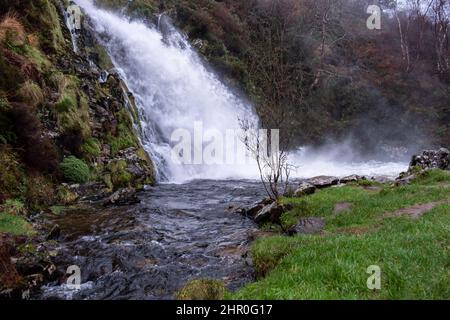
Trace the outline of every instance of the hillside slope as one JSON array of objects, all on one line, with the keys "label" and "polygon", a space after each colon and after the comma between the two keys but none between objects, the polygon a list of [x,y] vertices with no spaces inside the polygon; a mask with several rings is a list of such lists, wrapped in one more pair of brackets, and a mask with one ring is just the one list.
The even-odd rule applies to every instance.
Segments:
[{"label": "hillside slope", "polygon": [[34,213],[54,205],[68,205],[83,197],[104,196],[123,188],[141,188],[156,181],[152,163],[140,144],[137,130],[139,123],[132,97],[116,73],[102,79],[102,70],[113,67],[106,53],[96,42],[88,28],[84,28],[81,39],[85,44],[76,55],[73,51],[71,37],[63,19],[63,2],[50,0],[33,0],[29,1],[1,1],[0,24],[0,191],[0,204],[10,201],[16,201],[23,204],[27,212]]}]

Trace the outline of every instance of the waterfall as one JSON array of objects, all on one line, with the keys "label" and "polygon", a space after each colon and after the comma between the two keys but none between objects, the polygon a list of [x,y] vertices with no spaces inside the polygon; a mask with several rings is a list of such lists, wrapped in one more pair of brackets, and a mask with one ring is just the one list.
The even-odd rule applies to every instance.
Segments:
[{"label": "waterfall", "polygon": [[[245,119],[257,125],[258,119],[251,106],[232,92],[208,67],[191,46],[184,35],[174,28],[167,16],[161,14],[155,27],[96,7],[91,0],[75,0],[91,20],[100,40],[108,51],[118,72],[136,98],[136,103],[140,111],[142,142],[155,164],[160,181],[181,182],[196,179],[260,178],[255,163],[247,159],[246,164],[206,164],[202,163],[181,165],[174,162],[172,158],[173,145],[172,135],[176,130],[183,129],[191,133],[195,132],[196,124],[201,123],[204,133],[213,130],[225,137],[228,130],[240,128],[239,119]],[[354,155],[350,147],[344,142],[334,144],[325,151],[317,152],[310,148],[305,148],[290,155],[290,162],[298,168],[290,176],[301,178],[325,174],[342,176],[356,174],[373,176],[382,175],[394,176],[408,167],[406,162],[382,162],[362,160],[358,155]],[[223,152],[225,157],[236,153],[236,148],[226,142]],[[200,148],[210,141],[205,138]],[[194,143],[193,153],[200,147]],[[347,156],[341,157],[339,150],[344,152]]]},{"label": "waterfall", "polygon": [[219,131],[224,135],[227,130],[240,128],[239,119],[250,119],[257,122],[252,107],[232,93],[205,64],[193,49],[185,37],[173,27],[164,15],[159,18],[158,26],[152,27],[138,21],[132,21],[125,17],[96,7],[91,0],[75,0],[93,23],[100,40],[107,49],[118,71],[135,97],[141,116],[143,132],[142,142],[154,161],[161,179],[172,181],[184,181],[196,178],[211,178],[215,179],[257,177],[254,166],[230,165],[179,165],[172,162],[171,155],[172,146],[171,135],[176,129],[184,129],[193,132],[195,123],[202,123],[204,132],[211,130]]}]

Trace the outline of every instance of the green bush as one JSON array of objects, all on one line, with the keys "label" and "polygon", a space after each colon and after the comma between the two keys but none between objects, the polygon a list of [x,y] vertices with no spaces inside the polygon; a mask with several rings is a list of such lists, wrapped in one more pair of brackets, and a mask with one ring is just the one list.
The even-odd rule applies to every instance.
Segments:
[{"label": "green bush", "polygon": [[89,181],[90,177],[90,172],[89,168],[85,162],[73,156],[68,156],[70,157],[65,158],[63,162],[60,165],[60,169],[63,174],[65,179],[69,182],[76,183],[85,183]]},{"label": "green bush", "polygon": [[89,156],[96,157],[98,157],[101,153],[101,145],[99,141],[97,139],[93,138],[88,138],[81,148],[84,153]]}]

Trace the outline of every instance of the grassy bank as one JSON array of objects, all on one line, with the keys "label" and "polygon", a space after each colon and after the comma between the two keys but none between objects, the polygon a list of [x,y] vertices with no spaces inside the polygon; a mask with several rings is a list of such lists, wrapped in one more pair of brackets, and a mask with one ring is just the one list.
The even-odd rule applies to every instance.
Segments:
[{"label": "grassy bank", "polygon": [[[251,251],[257,274],[261,275],[258,281],[247,286],[229,297],[235,299],[445,299],[450,297],[450,172],[432,171],[424,174],[411,185],[396,187],[384,185],[352,185],[322,190],[313,195],[300,199],[282,199],[295,205],[295,209],[283,216],[283,224],[287,227],[295,223],[302,217],[322,217],[326,223],[325,229],[318,235],[278,236],[259,239],[254,243]],[[371,264],[381,267],[381,290],[371,290],[367,289],[367,280],[370,275],[365,271]],[[339,207],[347,209],[337,213]]]}]

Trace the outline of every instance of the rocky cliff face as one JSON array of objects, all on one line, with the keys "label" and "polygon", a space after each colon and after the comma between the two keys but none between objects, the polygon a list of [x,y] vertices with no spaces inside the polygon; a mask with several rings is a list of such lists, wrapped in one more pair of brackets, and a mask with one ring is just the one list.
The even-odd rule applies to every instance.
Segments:
[{"label": "rocky cliff face", "polygon": [[87,19],[83,19],[83,28],[78,33],[78,51],[74,53],[70,30],[66,27],[65,14],[69,1],[47,0],[7,1],[1,0],[0,5],[0,110],[0,204],[12,199],[18,199],[24,203],[29,212],[41,210],[56,204],[69,204],[81,198],[94,195],[104,196],[123,188],[141,189],[145,184],[154,184],[155,175],[152,163],[139,141],[139,120],[133,98],[120,78],[113,70],[113,66],[106,52],[96,41]]},{"label": "rocky cliff face", "polygon": [[70,3],[63,0],[0,0],[0,279],[0,298],[27,298],[41,283],[53,280],[57,273],[47,241],[58,238],[60,229],[55,225],[47,225],[41,213],[58,214],[64,207],[83,201],[101,200],[105,205],[126,203],[135,200],[135,191],[155,182],[155,171],[152,163],[139,141],[139,121],[134,99],[116,72],[106,52],[96,41],[87,19],[83,19],[82,27],[77,36],[77,51],[73,50],[71,31],[66,27],[65,12]]}]

